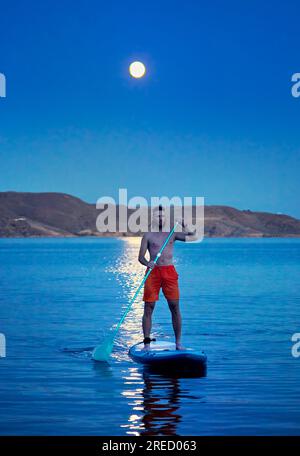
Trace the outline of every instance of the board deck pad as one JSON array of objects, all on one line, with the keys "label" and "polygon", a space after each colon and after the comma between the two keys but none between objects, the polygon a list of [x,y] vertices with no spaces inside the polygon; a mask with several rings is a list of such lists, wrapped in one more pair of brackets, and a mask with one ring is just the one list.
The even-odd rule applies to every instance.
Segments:
[{"label": "board deck pad", "polygon": [[[150,351],[176,351],[176,347],[175,343],[168,342],[162,341],[154,341],[156,342],[151,342],[150,347]],[[144,352],[143,348],[144,346],[143,342],[136,347],[136,351],[139,352]],[[192,349],[187,349],[190,350]]]}]

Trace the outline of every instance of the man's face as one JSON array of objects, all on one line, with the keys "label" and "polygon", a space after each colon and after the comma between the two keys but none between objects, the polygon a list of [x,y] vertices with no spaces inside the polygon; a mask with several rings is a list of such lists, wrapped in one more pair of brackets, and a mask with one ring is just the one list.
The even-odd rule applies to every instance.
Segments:
[{"label": "man's face", "polygon": [[153,214],[153,220],[154,224],[160,228],[160,229],[164,226],[165,222],[165,215],[163,210],[155,210]]}]

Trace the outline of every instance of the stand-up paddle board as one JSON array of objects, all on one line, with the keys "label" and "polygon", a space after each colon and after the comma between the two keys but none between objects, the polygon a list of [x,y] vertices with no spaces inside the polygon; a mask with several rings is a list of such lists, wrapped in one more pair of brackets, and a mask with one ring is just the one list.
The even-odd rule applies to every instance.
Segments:
[{"label": "stand-up paddle board", "polygon": [[185,350],[176,350],[175,343],[159,341],[151,342],[149,350],[144,350],[144,343],[141,342],[131,347],[128,354],[135,362],[142,364],[154,370],[177,375],[187,375],[189,374],[202,376],[206,374],[207,358],[204,352],[194,350],[190,348],[186,348]]}]

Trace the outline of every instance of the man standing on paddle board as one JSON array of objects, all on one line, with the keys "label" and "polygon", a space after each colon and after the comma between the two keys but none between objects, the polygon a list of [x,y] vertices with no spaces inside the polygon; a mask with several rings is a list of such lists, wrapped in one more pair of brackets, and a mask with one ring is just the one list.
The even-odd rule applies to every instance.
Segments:
[{"label": "man standing on paddle board", "polygon": [[[172,321],[175,337],[176,349],[180,350],[184,349],[181,344],[181,315],[179,305],[179,298],[178,275],[173,264],[173,249],[175,241],[193,241],[199,239],[196,235],[196,230],[192,232],[188,231],[186,226],[182,220],[181,224],[184,231],[173,234],[155,265],[154,260],[161,247],[168,236],[168,232],[162,231],[165,224],[165,215],[163,206],[160,206],[153,209],[153,223],[158,228],[158,232],[149,232],[144,235],[142,239],[139,254],[139,262],[143,265],[147,267],[146,274],[149,269],[152,270],[144,286],[144,313],[143,317],[144,349],[149,349],[151,340],[150,334],[152,323],[152,315],[156,302],[159,298],[159,291],[162,289],[172,315]],[[144,257],[148,249],[150,256],[149,261]]]}]

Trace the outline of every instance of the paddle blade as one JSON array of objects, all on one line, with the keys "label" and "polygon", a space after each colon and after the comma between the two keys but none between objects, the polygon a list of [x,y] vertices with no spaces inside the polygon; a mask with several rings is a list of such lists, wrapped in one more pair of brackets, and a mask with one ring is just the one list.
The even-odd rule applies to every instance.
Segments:
[{"label": "paddle blade", "polygon": [[114,340],[114,336],[106,339],[93,350],[92,354],[92,358],[96,361],[104,362],[108,362],[108,361],[113,349]]}]

